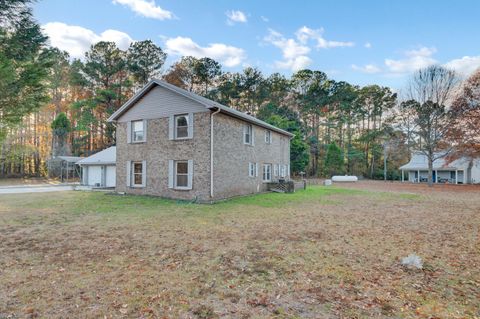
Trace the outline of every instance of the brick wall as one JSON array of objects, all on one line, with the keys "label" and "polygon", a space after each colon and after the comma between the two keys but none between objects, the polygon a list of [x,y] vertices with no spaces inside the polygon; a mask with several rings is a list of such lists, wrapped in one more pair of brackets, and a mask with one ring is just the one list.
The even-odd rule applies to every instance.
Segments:
[{"label": "brick wall", "polygon": [[[117,163],[116,174],[117,184],[116,191],[134,194],[152,195],[179,199],[192,200],[196,198],[200,200],[208,200],[210,191],[210,112],[194,113],[194,129],[193,138],[188,140],[168,140],[168,118],[164,118],[148,120],[147,129],[147,139],[145,143],[133,144],[127,144],[127,123],[118,123],[117,130]],[[189,160],[193,160],[193,190],[176,190],[168,188],[168,160]],[[134,188],[126,186],[127,161],[141,161],[146,159],[146,188]]]},{"label": "brick wall", "polygon": [[[273,180],[273,164],[290,164],[290,142],[288,137],[272,131],[273,140],[271,144],[265,144],[265,129],[259,126],[253,125],[255,140],[254,146],[243,144],[243,126],[245,122],[235,118],[222,114],[214,115],[214,196],[216,199],[249,194],[266,191],[267,185],[262,181],[263,164],[266,163],[272,164],[272,174]],[[258,163],[258,176],[254,177],[249,177],[248,170],[248,162]]]},{"label": "brick wall", "polygon": [[[169,198],[192,200],[196,199],[201,202],[211,201],[210,194],[210,113],[206,112],[194,113],[194,130],[193,139],[187,140],[168,140],[168,118],[162,118],[148,120],[147,129],[147,139],[145,143],[133,144],[127,144],[127,123],[118,123],[117,130],[117,146],[116,191],[132,194],[154,195]],[[265,128],[253,125],[255,133],[255,146],[245,145],[243,141],[243,129],[244,121],[222,114],[215,114],[214,119],[214,200],[266,191],[267,185],[262,181],[263,163],[272,164],[272,178],[274,164],[289,164],[289,138],[272,131],[273,140],[271,144],[265,144]],[[194,170],[192,190],[177,190],[168,188],[168,160],[188,160],[193,159]],[[142,188],[126,187],[127,161],[146,161],[146,186]],[[248,169],[248,162],[258,163],[258,176],[249,178]]]}]

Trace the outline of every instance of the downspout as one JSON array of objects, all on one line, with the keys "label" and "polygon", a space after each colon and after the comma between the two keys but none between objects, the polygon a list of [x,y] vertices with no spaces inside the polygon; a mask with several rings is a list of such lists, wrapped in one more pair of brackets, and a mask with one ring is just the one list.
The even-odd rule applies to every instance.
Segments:
[{"label": "downspout", "polygon": [[213,198],[214,189],[213,186],[213,182],[214,178],[213,169],[214,166],[213,161],[213,153],[214,149],[213,144],[213,131],[214,133],[213,126],[213,121],[214,115],[220,112],[221,110],[219,107],[215,112],[211,113],[210,130],[210,197]]}]

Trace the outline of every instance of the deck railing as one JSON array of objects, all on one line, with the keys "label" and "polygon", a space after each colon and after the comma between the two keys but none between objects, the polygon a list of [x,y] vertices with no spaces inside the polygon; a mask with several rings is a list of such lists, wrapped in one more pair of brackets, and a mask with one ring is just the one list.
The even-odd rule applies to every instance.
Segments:
[{"label": "deck railing", "polygon": [[306,182],[305,180],[299,181],[292,181],[294,180],[285,181],[279,180],[281,181],[268,183],[268,190],[270,191],[284,193],[292,193],[300,189],[306,189]]}]

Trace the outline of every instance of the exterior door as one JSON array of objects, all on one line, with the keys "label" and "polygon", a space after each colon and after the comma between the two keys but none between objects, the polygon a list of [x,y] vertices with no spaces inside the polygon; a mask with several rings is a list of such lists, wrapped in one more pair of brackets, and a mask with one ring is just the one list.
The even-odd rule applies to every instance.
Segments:
[{"label": "exterior door", "polygon": [[102,180],[102,173],[101,166],[96,166],[92,165],[88,167],[88,185],[91,186],[101,186]]},{"label": "exterior door", "polygon": [[106,187],[115,187],[116,185],[116,167],[112,165],[108,166],[106,166]]}]

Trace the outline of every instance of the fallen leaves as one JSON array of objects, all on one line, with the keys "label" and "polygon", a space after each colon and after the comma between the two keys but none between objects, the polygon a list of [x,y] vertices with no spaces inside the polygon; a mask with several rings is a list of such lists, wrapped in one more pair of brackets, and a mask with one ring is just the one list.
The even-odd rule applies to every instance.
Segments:
[{"label": "fallen leaves", "polygon": [[[303,318],[330,317],[407,317],[472,318],[480,307],[480,257],[475,232],[480,224],[480,200],[473,197],[434,195],[426,199],[374,194],[353,195],[335,194],[335,204],[322,205],[318,199],[272,208],[232,204],[205,206],[179,206],[168,207],[174,214],[162,207],[148,213],[126,207],[110,213],[97,213],[94,208],[79,215],[59,214],[48,216],[31,224],[24,224],[18,219],[11,223],[6,219],[0,219],[0,307],[20,317],[92,317],[177,318],[256,317]],[[404,271],[399,265],[401,259],[412,251],[416,251],[424,260],[423,271]],[[143,207],[143,197],[128,199],[139,207]],[[93,194],[95,202],[101,203],[103,197]]]}]

